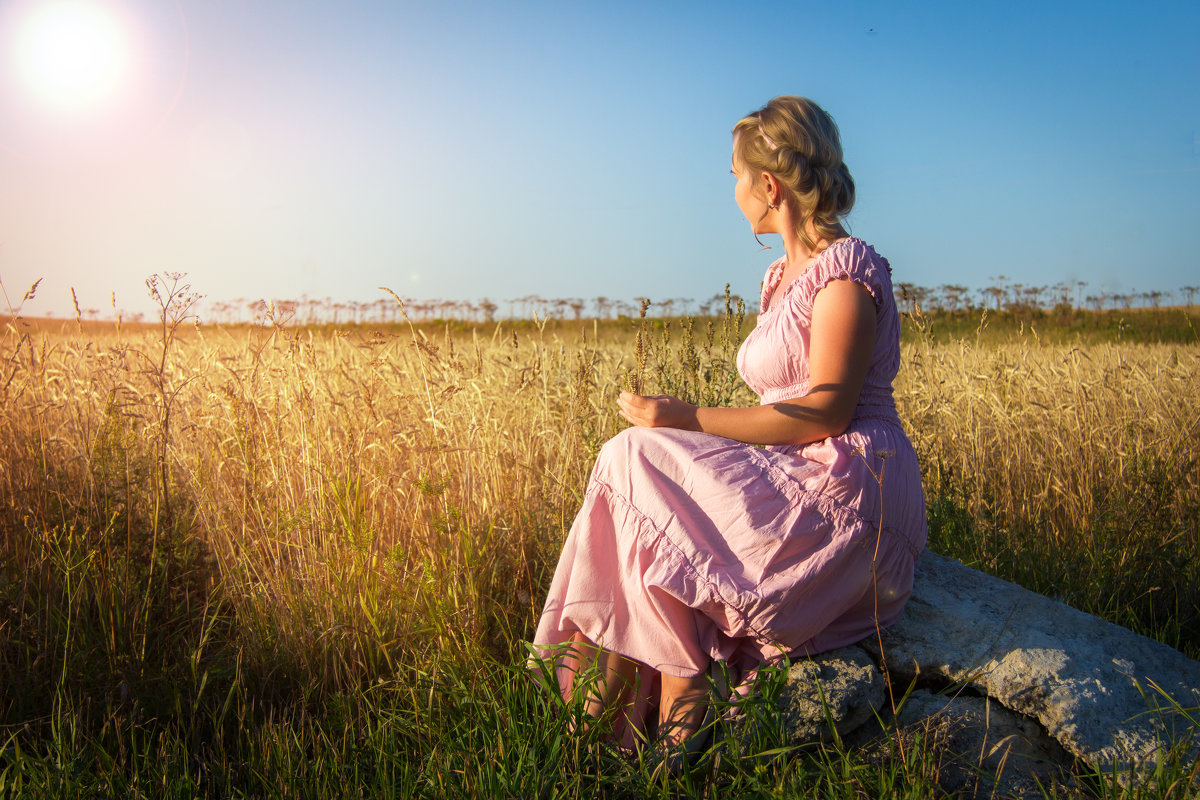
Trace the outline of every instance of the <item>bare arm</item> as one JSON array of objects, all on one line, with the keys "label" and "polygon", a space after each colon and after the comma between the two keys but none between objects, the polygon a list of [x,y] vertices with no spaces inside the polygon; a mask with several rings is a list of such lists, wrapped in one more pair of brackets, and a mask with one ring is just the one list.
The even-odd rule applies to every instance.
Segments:
[{"label": "bare arm", "polygon": [[815,296],[812,317],[809,360],[811,389],[803,397],[750,408],[720,408],[698,407],[670,396],[641,396],[622,391],[619,400],[621,414],[634,425],[652,427],[672,427],[706,432],[754,444],[801,444],[840,434],[846,429],[852,419],[873,353],[876,328],[876,311],[873,298],[864,286],[845,279],[830,282]]}]

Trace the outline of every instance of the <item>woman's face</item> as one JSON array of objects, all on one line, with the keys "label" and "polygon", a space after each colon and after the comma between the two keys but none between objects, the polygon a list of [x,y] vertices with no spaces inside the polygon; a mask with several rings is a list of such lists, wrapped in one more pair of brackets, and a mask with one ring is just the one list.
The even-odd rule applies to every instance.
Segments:
[{"label": "woman's face", "polygon": [[754,234],[771,232],[762,228],[769,210],[764,192],[760,186],[756,187],[755,177],[750,169],[739,163],[735,155],[732,161],[732,173],[736,179],[734,191],[734,199],[740,210],[751,224]]},{"label": "woman's face", "polygon": [[760,182],[756,181],[754,172],[738,160],[737,140],[734,138],[733,147],[732,169],[730,171],[738,181],[733,187],[733,200],[750,224],[751,229],[757,234],[774,233],[766,229],[767,205],[767,195]]}]

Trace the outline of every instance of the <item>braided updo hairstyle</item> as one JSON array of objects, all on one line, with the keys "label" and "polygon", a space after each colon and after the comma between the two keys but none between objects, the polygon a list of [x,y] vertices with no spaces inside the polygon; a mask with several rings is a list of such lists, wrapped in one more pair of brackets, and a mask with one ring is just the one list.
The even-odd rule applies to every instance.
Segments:
[{"label": "braided updo hairstyle", "polygon": [[[844,162],[838,129],[832,117],[812,101],[799,96],[781,96],[773,99],[761,109],[743,118],[733,129],[735,162],[757,174],[765,171],[775,176],[797,205],[800,215],[797,233],[803,243],[812,250],[821,239],[831,241],[847,235],[841,221],[853,206],[855,195],[854,181]],[[818,238],[813,240],[809,232],[809,221]]]}]

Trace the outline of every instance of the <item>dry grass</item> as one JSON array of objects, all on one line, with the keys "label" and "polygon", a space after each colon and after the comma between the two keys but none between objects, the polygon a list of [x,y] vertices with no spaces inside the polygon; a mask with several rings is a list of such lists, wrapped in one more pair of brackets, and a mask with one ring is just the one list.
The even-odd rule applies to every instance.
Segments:
[{"label": "dry grass", "polygon": [[[0,492],[13,524],[28,518],[53,526],[68,507],[90,509],[95,525],[136,538],[155,525],[162,507],[155,490],[162,469],[168,470],[182,532],[214,561],[211,573],[264,653],[298,658],[297,668],[340,684],[386,668],[396,648],[421,652],[446,636],[460,643],[496,642],[526,630],[544,580],[548,553],[556,550],[575,507],[593,455],[580,433],[597,443],[612,433],[614,421],[590,375],[594,367],[615,375],[619,355],[598,350],[578,332],[570,344],[554,335],[496,327],[490,334],[457,339],[431,332],[358,332],[316,336],[306,331],[182,329],[163,375],[172,409],[165,462],[154,451],[164,422],[154,366],[161,343],[155,333],[40,335],[21,344],[9,336],[0,352],[8,383],[0,416]],[[425,630],[431,620],[445,623],[446,631]],[[587,416],[583,428],[570,420]]]},{"label": "dry grass", "polygon": [[[359,618],[384,613],[398,623],[403,611],[370,609],[363,597],[423,597],[431,575],[478,575],[482,558],[491,577],[478,587],[438,586],[438,602],[452,602],[458,624],[477,634],[494,627],[497,610],[520,629],[544,578],[545,559],[570,520],[596,447],[618,428],[611,397],[636,361],[626,337],[598,343],[595,329],[522,330],[501,326],[464,337],[432,330],[315,334],[281,329],[186,329],[163,371],[170,401],[159,398],[155,365],[161,345],[154,331],[44,334],[4,339],[4,411],[0,421],[0,492],[16,515],[44,519],[50,497],[100,510],[127,531],[153,517],[144,506],[162,467],[188,510],[187,527],[215,556],[225,588],[259,620],[290,636],[314,636],[298,653],[323,641],[368,632]],[[1184,483],[1175,500],[1195,501],[1194,443],[1200,411],[1200,351],[1193,347],[1139,345],[1055,346],[1028,341],[982,349],[963,343],[935,347],[919,341],[907,345],[896,399],[924,460],[931,495],[951,476],[966,490],[970,513],[1019,527],[1035,522],[1054,547],[1096,531],[1106,496],[1160,468]],[[165,463],[153,451],[165,401],[173,405]],[[507,587],[524,599],[474,596],[490,585]],[[669,375],[669,359],[660,359],[658,377]]]},{"label": "dry grass", "polygon": [[[13,522],[28,518],[50,526],[83,507],[113,536],[154,528],[166,502],[154,491],[166,469],[184,533],[213,560],[210,572],[263,652],[294,656],[297,669],[325,674],[335,684],[393,667],[395,647],[423,654],[441,641],[501,643],[527,634],[559,542],[572,517],[598,445],[619,428],[612,397],[637,362],[631,336],[586,325],[514,328],[504,324],[455,336],[437,329],[318,333],[280,328],[181,328],[158,381],[161,335],[153,330],[37,332],[26,338],[8,334],[0,347],[4,403],[0,418],[0,494]],[[1165,502],[1196,503],[1195,435],[1200,412],[1200,348],[1144,345],[1071,347],[1024,341],[981,349],[964,342],[935,346],[920,340],[906,345],[896,399],[925,465],[931,497],[953,480],[972,516],[1023,534],[1038,525],[1046,553],[1079,548],[1104,528],[1097,515],[1113,513],[1107,495],[1145,479],[1149,469],[1167,470],[1181,489]],[[649,384],[678,383],[660,327]],[[163,430],[163,404],[171,405],[169,430]],[[160,437],[167,443],[165,460],[154,449]]]},{"label": "dry grass", "polygon": [[971,487],[972,512],[1016,522],[1035,520],[1047,525],[1046,536],[1056,542],[1096,527],[1097,502],[1114,488],[1135,481],[1150,463],[1169,465],[1194,499],[1197,488],[1195,469],[1186,469],[1196,458],[1197,425],[1200,420],[1200,348],[1169,345],[1096,345],[1085,347],[1020,342],[980,349],[963,342],[934,348],[917,343],[906,346],[896,400],[935,482],[938,469],[952,472]]}]

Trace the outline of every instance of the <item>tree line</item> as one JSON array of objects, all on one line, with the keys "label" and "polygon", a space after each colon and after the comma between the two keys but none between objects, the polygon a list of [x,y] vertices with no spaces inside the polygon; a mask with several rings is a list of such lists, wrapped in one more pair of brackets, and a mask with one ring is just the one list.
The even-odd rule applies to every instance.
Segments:
[{"label": "tree line", "polygon": [[[637,296],[629,300],[604,296],[590,298],[570,297],[548,298],[533,294],[497,302],[487,297],[477,301],[461,300],[382,297],[368,302],[303,296],[298,299],[238,299],[209,301],[202,308],[203,321],[221,324],[272,323],[308,325],[361,325],[444,320],[487,323],[503,319],[552,319],[563,320],[636,318],[645,304],[649,317],[715,316],[745,300],[725,292],[700,301],[684,297],[657,299]],[[952,283],[930,288],[905,281],[894,284],[895,299],[900,310],[909,314],[915,311],[941,312],[1063,310],[1156,308],[1181,302],[1191,309],[1200,286],[1186,285],[1174,291],[1114,291],[1093,289],[1084,281],[1037,285],[1010,281],[1001,275],[980,289]],[[108,315],[95,308],[80,308],[72,291],[76,319],[98,320]],[[118,311],[114,295],[111,318],[134,322],[144,321],[144,314]],[[745,304],[752,312],[757,304]]]},{"label": "tree line", "polygon": [[1176,291],[1123,291],[1092,290],[1085,281],[1064,282],[1042,285],[1011,282],[1003,276],[997,276],[989,286],[974,289],[958,284],[946,284],[933,288],[903,282],[895,284],[894,290],[898,306],[909,313],[916,309],[955,312],[987,309],[1014,311],[1088,308],[1095,311],[1108,309],[1157,308],[1173,304],[1178,298],[1190,309],[1200,286],[1182,286]]}]

